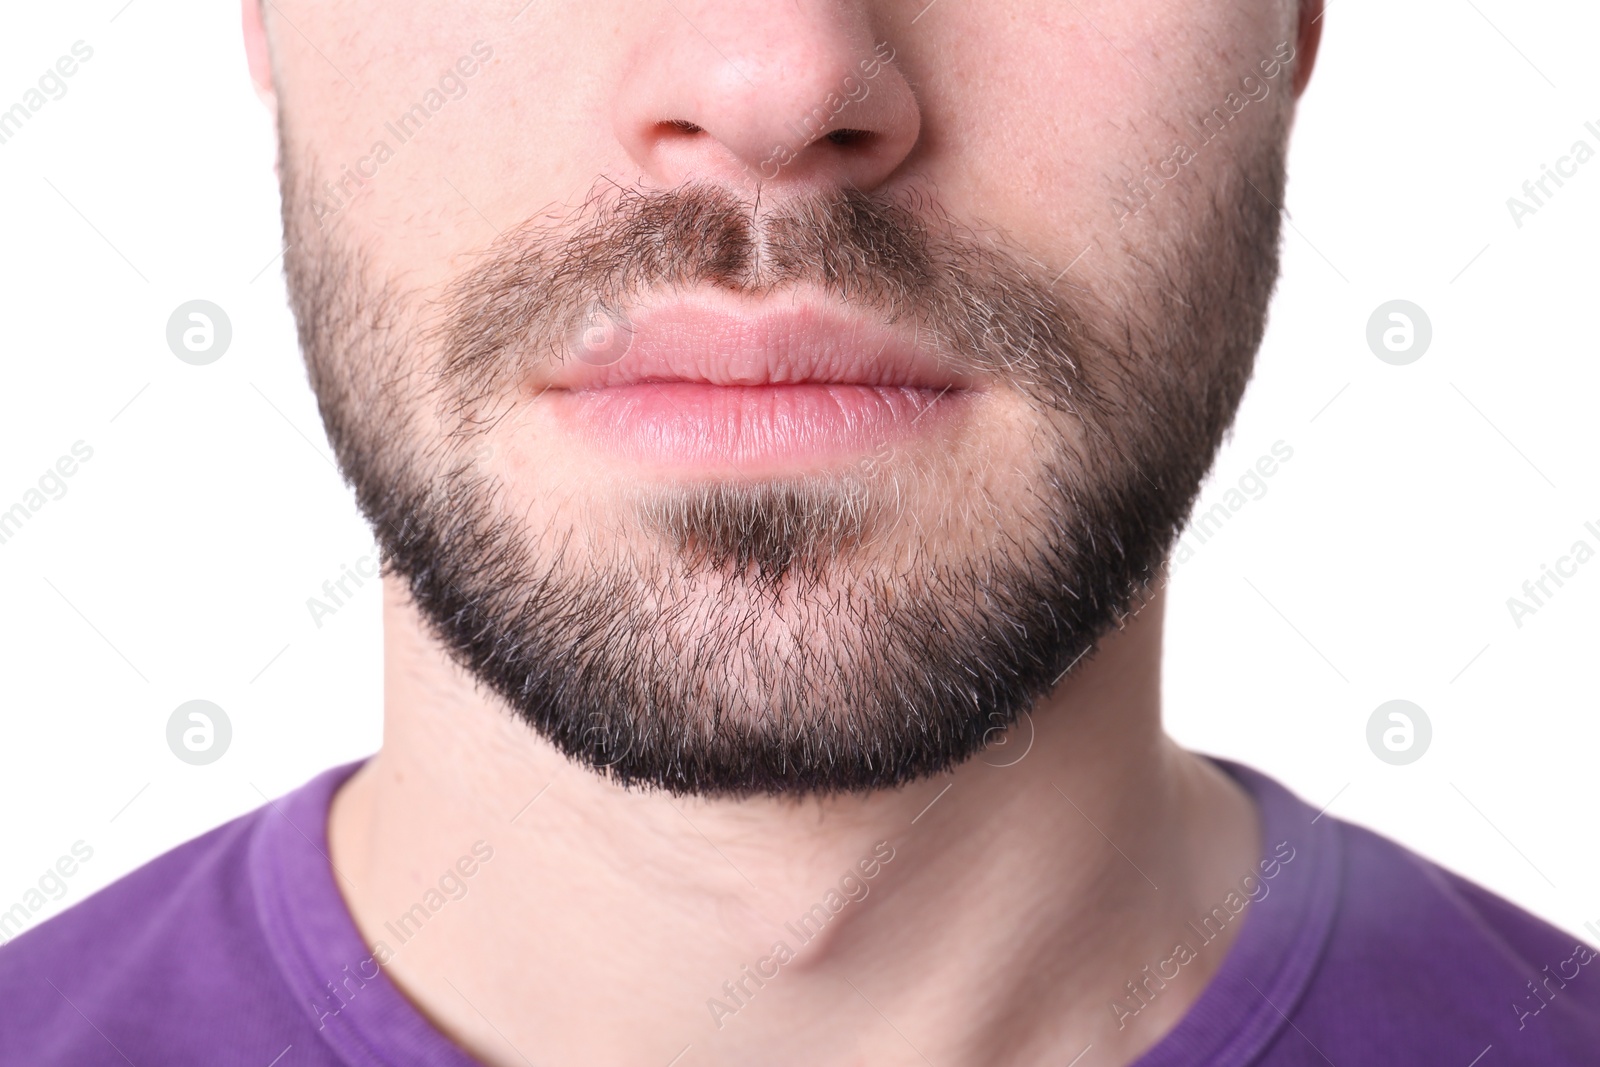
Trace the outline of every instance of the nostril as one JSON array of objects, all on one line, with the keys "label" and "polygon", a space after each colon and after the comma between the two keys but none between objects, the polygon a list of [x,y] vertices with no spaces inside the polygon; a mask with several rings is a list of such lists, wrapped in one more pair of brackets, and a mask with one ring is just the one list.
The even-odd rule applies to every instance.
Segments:
[{"label": "nostril", "polygon": [[871,131],[855,129],[838,129],[827,134],[825,139],[834,145],[845,146],[855,145],[867,140],[873,136]]}]

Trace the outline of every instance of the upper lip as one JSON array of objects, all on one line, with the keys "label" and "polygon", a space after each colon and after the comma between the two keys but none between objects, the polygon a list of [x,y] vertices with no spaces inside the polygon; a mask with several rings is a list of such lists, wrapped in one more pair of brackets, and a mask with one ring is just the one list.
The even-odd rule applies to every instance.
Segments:
[{"label": "upper lip", "polygon": [[780,305],[730,305],[699,301],[675,300],[653,306],[628,308],[626,326],[631,334],[625,353],[613,363],[597,366],[568,355],[551,368],[548,387],[582,390],[654,383],[687,383],[734,387],[822,384],[950,390],[970,387],[974,383],[933,346],[920,344],[903,329],[817,303],[799,302]]}]

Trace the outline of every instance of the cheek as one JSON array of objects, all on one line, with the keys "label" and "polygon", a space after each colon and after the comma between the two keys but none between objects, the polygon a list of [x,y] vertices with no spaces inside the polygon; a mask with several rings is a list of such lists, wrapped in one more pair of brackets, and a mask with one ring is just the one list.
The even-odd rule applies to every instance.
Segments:
[{"label": "cheek", "polygon": [[[1238,147],[1207,151],[1191,125],[1223,101],[1282,41],[1281,0],[1240,3],[1215,0],[1163,3],[1159,20],[1153,4],[1086,1],[1010,18],[949,19],[934,52],[952,57],[946,76],[927,71],[921,91],[928,113],[929,144],[914,161],[933,177],[952,210],[993,223],[1028,244],[1042,262],[1063,268],[1091,246],[1120,247],[1117,198],[1127,198],[1125,180],[1139,180],[1146,168],[1196,192],[1228,174],[1228,158]],[[1239,147],[1270,135],[1272,111],[1286,99],[1288,78],[1282,75],[1263,102],[1252,102],[1230,122],[1226,137]],[[1167,210],[1151,213],[1150,238],[1184,226],[1182,198],[1173,196]]]},{"label": "cheek", "polygon": [[283,15],[272,36],[290,160],[324,207],[325,221],[382,262],[394,263],[422,285],[441,280],[454,269],[449,257],[484,245],[549,203],[581,197],[601,173],[615,170],[621,156],[606,119],[606,66],[621,59],[603,47],[574,48],[573,41],[611,40],[596,30],[613,15],[605,5],[558,5],[530,10],[514,35],[500,22],[470,11],[446,20],[417,6],[386,8],[381,20],[348,6],[281,0]]}]

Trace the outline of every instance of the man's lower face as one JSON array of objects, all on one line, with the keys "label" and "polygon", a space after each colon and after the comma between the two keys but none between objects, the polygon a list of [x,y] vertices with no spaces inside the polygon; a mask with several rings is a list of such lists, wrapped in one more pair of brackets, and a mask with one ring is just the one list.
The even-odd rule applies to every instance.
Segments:
[{"label": "man's lower face", "polygon": [[397,575],[443,646],[561,752],[622,782],[687,794],[735,796],[876,790],[949,769],[997,737],[1134,605],[1156,577],[1232,416],[1250,369],[1276,270],[1282,138],[1263,144],[1232,185],[1195,198],[1192,224],[1129,272],[1055,280],[999,234],[943,216],[930,196],[843,194],[755,205],[716,187],[597,194],[557,224],[545,218],[503,235],[440,291],[407,292],[402,277],[375,277],[357,236],[312,218],[315,169],[284,139],[287,274],[311,376],[340,462]]}]

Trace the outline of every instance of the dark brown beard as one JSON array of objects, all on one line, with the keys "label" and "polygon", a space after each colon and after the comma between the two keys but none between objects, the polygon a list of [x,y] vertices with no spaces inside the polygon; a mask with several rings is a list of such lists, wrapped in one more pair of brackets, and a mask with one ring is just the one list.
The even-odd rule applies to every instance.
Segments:
[{"label": "dark brown beard", "polygon": [[[531,222],[505,236],[433,303],[372,277],[359,248],[315,227],[286,126],[283,152],[286,273],[312,384],[341,467],[384,550],[386,572],[404,581],[433,634],[456,659],[563,753],[624,783],[700,795],[804,794],[882,789],[946,770],[992,741],[1129,612],[1158,573],[1230,423],[1248,377],[1277,271],[1283,136],[1277,129],[1217,189],[1182,200],[1190,223],[1146,262],[1149,285],[1123,307],[1111,295],[1050,286],[1002,242],[954,224],[926,197],[848,192],[761,211],[722,189],[599,192],[561,223]],[[533,361],[554,358],[578,317],[645,291],[704,285],[768,294],[802,284],[916,329],[956,359],[1013,387],[1037,417],[1036,477],[1002,534],[955,558],[903,539],[896,567],[861,549],[875,512],[826,482],[713,485],[650,495],[635,509],[644,547],[604,565],[578,561],[570,529],[526,530],[493,508],[502,489],[469,460],[474,441],[517,396],[516,384]],[[455,430],[442,440],[422,431],[429,410],[443,411]]]}]

